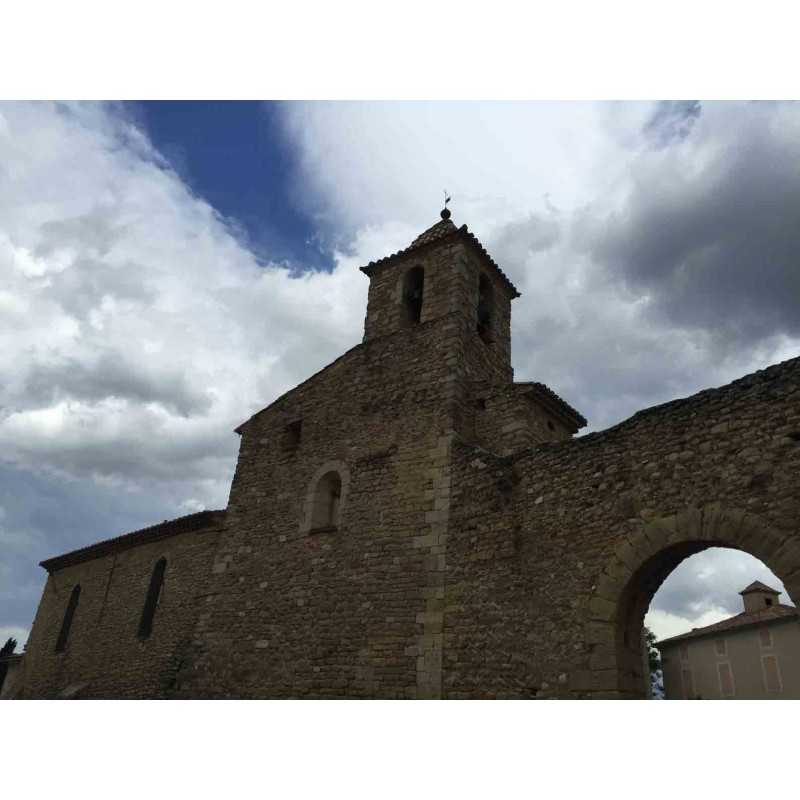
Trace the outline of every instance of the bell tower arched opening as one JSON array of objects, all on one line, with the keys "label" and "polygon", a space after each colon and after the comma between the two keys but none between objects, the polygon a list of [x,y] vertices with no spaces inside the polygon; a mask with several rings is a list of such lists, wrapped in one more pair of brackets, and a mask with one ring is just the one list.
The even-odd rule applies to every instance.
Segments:
[{"label": "bell tower arched opening", "polygon": [[486,274],[481,273],[479,280],[478,295],[476,329],[480,337],[484,342],[489,343],[492,341],[492,310],[494,301],[492,285]]},{"label": "bell tower arched opening", "polygon": [[406,272],[403,284],[402,299],[404,314],[404,322],[406,326],[418,324],[421,320],[424,292],[425,275],[423,267],[417,265]]}]

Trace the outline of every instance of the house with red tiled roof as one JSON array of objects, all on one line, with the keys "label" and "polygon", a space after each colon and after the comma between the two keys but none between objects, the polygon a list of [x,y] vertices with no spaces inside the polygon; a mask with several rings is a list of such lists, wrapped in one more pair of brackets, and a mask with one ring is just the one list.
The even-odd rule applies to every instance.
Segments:
[{"label": "house with red tiled roof", "polygon": [[779,592],[759,581],[755,581],[740,592],[745,610],[733,617],[660,641],[655,645],[661,654],[665,699],[800,699],[800,615],[797,608],[779,603]]}]

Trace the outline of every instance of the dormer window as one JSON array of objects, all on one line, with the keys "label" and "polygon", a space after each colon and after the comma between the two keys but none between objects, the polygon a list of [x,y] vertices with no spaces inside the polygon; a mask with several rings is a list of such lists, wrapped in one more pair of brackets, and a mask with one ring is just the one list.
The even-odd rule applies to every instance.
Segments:
[{"label": "dormer window", "polygon": [[493,292],[491,283],[485,274],[481,274],[479,281],[478,294],[476,329],[482,340],[488,344],[491,340]]},{"label": "dormer window", "polygon": [[424,269],[421,267],[414,267],[406,273],[403,286],[403,295],[402,297],[406,324],[411,325],[418,324],[421,319],[424,289]]}]

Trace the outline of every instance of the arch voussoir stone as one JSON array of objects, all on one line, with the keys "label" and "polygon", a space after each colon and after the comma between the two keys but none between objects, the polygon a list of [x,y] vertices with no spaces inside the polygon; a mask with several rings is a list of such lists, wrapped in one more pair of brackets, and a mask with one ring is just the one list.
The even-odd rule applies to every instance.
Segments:
[{"label": "arch voussoir stone", "polygon": [[[794,536],[790,536],[785,539],[783,543],[774,554],[772,558],[775,569],[781,573],[786,575],[788,581],[793,582],[800,577],[800,537]],[[796,594],[792,593],[787,585],[786,587],[793,599],[797,598]]]},{"label": "arch voussoir stone", "polygon": [[800,598],[800,577],[790,578],[784,583],[784,587],[790,598],[795,602],[797,602],[797,598]]},{"label": "arch voussoir stone", "polygon": [[678,534],[685,540],[701,538],[703,529],[702,522],[703,517],[701,509],[693,506],[687,506],[679,511],[675,516],[675,523]]},{"label": "arch voussoir stone", "polygon": [[749,514],[743,518],[740,528],[731,538],[733,546],[737,546],[741,549],[750,552],[763,561],[768,563],[772,562],[775,554],[780,548],[783,543],[783,538],[777,535],[759,519]]},{"label": "arch voussoir stone", "polygon": [[612,574],[608,571],[604,571],[598,579],[594,592],[596,596],[615,603],[625,585],[625,576],[627,573],[617,561]]},{"label": "arch voussoir stone", "polygon": [[744,512],[724,508],[715,503],[715,507],[708,512],[704,526],[706,529],[710,540],[715,541],[720,541],[726,538],[737,539],[743,521],[746,516]]},{"label": "arch voussoir stone", "polygon": [[635,569],[640,557],[630,540],[625,540],[617,547],[614,554],[617,561],[621,562],[624,568],[627,572],[631,572]]}]

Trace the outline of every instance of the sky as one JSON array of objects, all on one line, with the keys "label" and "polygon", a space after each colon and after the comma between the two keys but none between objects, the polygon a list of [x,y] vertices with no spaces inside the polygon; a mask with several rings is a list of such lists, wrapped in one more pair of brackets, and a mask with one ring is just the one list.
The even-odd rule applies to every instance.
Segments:
[{"label": "sky", "polygon": [[[0,103],[0,640],[11,634],[24,642],[44,584],[42,559],[175,516],[225,505],[237,455],[236,425],[361,341],[368,283],[356,267],[401,248],[437,220],[446,188],[455,223],[469,225],[523,294],[514,304],[512,356],[516,380],[542,380],[590,419],[589,431],[603,429],[646,407],[721,384],[800,352],[800,104],[672,101],[657,103],[355,103]],[[783,589],[766,567],[745,554],[714,549],[684,561],[655,596],[647,622],[663,638],[741,611],[740,589],[756,578]]]}]

